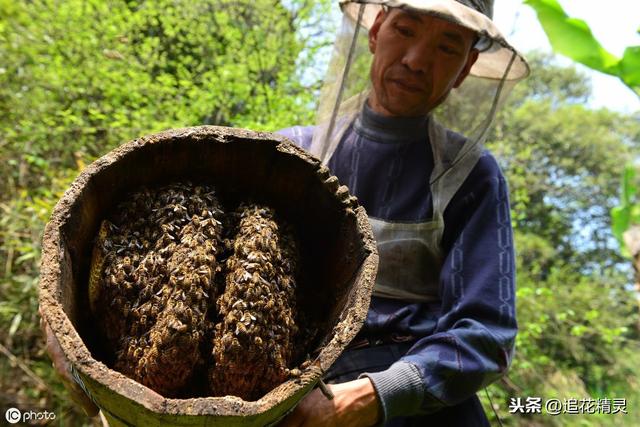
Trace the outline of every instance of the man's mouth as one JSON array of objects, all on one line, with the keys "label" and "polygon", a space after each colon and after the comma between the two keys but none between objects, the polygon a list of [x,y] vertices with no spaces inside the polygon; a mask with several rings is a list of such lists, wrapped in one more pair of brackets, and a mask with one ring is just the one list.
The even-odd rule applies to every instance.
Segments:
[{"label": "man's mouth", "polygon": [[412,92],[420,92],[424,91],[423,85],[419,82],[401,79],[391,79],[390,81],[395,85],[401,89],[405,91]]}]

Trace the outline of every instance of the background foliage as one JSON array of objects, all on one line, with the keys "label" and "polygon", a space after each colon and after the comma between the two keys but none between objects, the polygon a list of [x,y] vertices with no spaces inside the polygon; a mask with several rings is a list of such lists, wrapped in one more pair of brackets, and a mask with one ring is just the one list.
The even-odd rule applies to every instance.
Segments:
[{"label": "background foliage", "polygon": [[[573,425],[577,426],[634,425],[640,421],[639,356],[640,321],[637,294],[633,291],[631,266],[620,256],[618,242],[612,236],[609,209],[616,204],[621,167],[637,152],[640,128],[639,114],[627,116],[606,109],[592,110],[585,106],[591,92],[587,78],[572,68],[561,67],[549,56],[533,52],[528,55],[532,70],[531,77],[514,90],[508,103],[498,117],[489,146],[502,164],[510,186],[517,255],[517,300],[520,329],[515,360],[508,377],[490,388],[493,402],[499,406],[498,413],[507,425]],[[629,415],[622,417],[587,415],[562,415],[557,417],[534,415],[509,415],[508,396],[537,396],[545,399],[626,397]]]},{"label": "background foliage", "polygon": [[[618,77],[626,85],[640,98],[640,46],[629,46],[625,50],[621,59],[607,51],[593,35],[587,23],[579,19],[570,17],[566,14],[557,0],[527,0],[524,2],[534,9],[543,28],[554,50],[594,70]],[[621,247],[622,254],[629,257],[633,256],[629,251],[623,237],[624,233],[632,227],[636,228],[635,233],[640,225],[640,206],[636,201],[637,195],[636,178],[638,166],[629,162],[622,173],[621,194],[620,204],[611,210],[613,232]]]},{"label": "background foliage", "polygon": [[[41,233],[53,206],[84,165],[129,139],[168,128],[204,124],[218,124],[269,130],[312,121],[318,85],[314,54],[325,47],[332,34],[326,16],[330,1],[225,1],[36,0],[29,2],[0,1],[0,253],[0,406],[54,410],[63,424],[75,425],[92,423],[72,405],[52,371],[38,327],[37,288]],[[632,273],[611,233],[610,209],[617,204],[619,167],[631,158],[640,140],[640,114],[630,115],[584,107],[590,95],[589,81],[573,68],[559,67],[550,56],[531,54],[532,77],[516,89],[497,121],[489,145],[501,162],[510,183],[515,235],[517,244],[519,332],[515,362],[508,376],[487,390],[498,413],[506,425],[640,425],[640,345],[640,321],[637,298],[631,287]],[[627,397],[629,416],[582,416],[508,415],[508,397]]]}]

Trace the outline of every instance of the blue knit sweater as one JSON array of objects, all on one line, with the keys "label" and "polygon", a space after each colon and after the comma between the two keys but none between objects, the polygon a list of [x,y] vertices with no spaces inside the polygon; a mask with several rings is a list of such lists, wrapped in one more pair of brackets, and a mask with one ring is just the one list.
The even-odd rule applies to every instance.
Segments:
[{"label": "blue knit sweater", "polygon": [[[402,358],[385,371],[368,374],[381,400],[384,420],[400,415],[425,414],[462,402],[505,373],[511,361],[517,329],[515,314],[515,268],[507,184],[493,156],[485,151],[444,212],[445,227],[442,242],[443,252],[446,256],[440,277],[440,301],[433,303],[411,303],[374,296],[361,334],[368,336],[387,335],[393,332],[421,337]],[[428,183],[433,164],[431,149],[428,142],[426,118],[391,119],[379,116],[366,108],[360,117],[345,134],[329,162],[329,168],[360,202],[371,216],[391,221],[429,221],[432,214],[431,194]],[[304,148],[309,148],[314,127],[297,126],[280,132]]]}]

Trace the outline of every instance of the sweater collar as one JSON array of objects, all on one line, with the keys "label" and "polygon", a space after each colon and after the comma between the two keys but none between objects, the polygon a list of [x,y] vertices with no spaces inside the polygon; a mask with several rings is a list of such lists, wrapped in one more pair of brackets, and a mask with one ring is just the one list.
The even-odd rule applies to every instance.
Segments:
[{"label": "sweater collar", "polygon": [[373,111],[366,101],[360,114],[355,121],[354,126],[356,131],[366,137],[376,141],[385,143],[412,142],[419,140],[424,141],[428,136],[427,126],[428,120],[428,116],[409,117],[394,117],[384,116]]}]

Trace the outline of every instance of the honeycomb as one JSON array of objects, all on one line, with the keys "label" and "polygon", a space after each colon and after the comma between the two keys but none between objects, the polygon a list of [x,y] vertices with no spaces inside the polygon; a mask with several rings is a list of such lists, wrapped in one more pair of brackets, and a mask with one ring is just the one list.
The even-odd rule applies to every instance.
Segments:
[{"label": "honeycomb", "polygon": [[275,211],[251,203],[238,208],[239,221],[233,245],[233,253],[228,259],[225,266],[226,280],[225,292],[218,298],[217,307],[221,321],[216,324],[213,349],[215,364],[210,373],[210,383],[214,393],[222,395],[235,395],[248,400],[255,399],[284,381],[289,373],[287,366],[291,363],[293,338],[297,331],[295,317],[296,261],[299,257],[291,229],[275,218]]},{"label": "honeycomb", "polygon": [[167,397],[187,396],[195,387],[198,367],[206,366],[209,394],[215,396],[233,395],[253,401],[286,380],[296,369],[292,369],[298,327],[296,305],[299,252],[292,227],[279,218],[271,207],[245,202],[226,214],[213,187],[185,182],[135,191],[117,206],[113,215],[102,222],[93,251],[89,285],[90,306],[99,329],[113,355],[115,369]]}]

